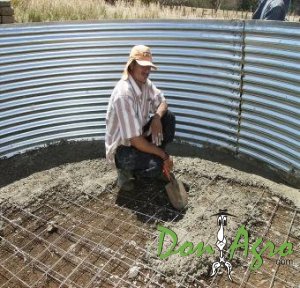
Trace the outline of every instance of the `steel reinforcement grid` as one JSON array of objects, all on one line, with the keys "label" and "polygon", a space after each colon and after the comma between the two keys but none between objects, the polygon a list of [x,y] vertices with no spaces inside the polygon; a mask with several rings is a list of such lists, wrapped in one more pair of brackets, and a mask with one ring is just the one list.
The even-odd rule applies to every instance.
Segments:
[{"label": "steel reinforcement grid", "polygon": [[0,157],[7,157],[63,139],[82,140],[104,140],[105,128],[105,114],[110,93],[120,77],[131,47],[136,44],[145,44],[152,48],[155,62],[160,68],[150,78],[164,91],[171,108],[177,116],[177,138],[197,146],[216,145],[229,149],[237,154],[244,154],[263,161],[272,167],[288,173],[299,179],[300,160],[300,24],[277,22],[197,20],[180,21],[162,20],[112,21],[20,24],[0,25]]}]

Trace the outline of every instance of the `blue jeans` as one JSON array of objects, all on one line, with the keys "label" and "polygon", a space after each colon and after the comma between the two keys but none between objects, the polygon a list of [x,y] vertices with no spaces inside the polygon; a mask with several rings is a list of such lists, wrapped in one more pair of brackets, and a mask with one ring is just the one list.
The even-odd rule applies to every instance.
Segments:
[{"label": "blue jeans", "polygon": [[[126,146],[120,145],[117,149],[115,157],[116,166],[118,169],[122,169],[127,170],[132,172],[134,176],[144,178],[148,178],[157,177],[161,175],[162,170],[163,162],[161,158],[155,155],[143,152],[131,146]],[[163,141],[160,147],[165,150],[165,145],[173,141],[175,133],[175,115],[168,110],[164,115],[161,120],[163,129]],[[142,130],[147,131],[151,123],[152,117]],[[151,143],[151,135],[146,138]]]}]

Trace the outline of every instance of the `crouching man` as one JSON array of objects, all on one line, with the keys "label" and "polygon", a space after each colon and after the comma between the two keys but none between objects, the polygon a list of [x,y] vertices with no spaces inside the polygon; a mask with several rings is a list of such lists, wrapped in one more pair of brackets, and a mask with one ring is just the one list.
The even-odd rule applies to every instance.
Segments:
[{"label": "crouching man", "polygon": [[118,186],[123,190],[132,190],[134,187],[134,181],[136,178],[143,179],[153,179],[162,177],[162,171],[170,172],[173,167],[173,160],[165,151],[165,146],[173,140],[175,131],[175,116],[168,109],[167,103],[161,91],[148,79],[151,69],[158,70],[152,61],[152,55],[149,47],[143,45],[133,46],[121,79],[115,87],[111,95],[106,116],[106,134],[105,139],[107,161],[116,166],[118,174]]}]

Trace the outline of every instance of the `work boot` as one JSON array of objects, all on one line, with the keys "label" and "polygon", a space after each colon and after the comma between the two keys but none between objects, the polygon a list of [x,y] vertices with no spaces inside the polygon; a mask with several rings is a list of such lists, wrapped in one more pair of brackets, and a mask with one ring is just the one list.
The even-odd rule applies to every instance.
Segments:
[{"label": "work boot", "polygon": [[118,175],[117,184],[120,189],[128,192],[134,189],[134,179],[133,175],[131,171],[122,169],[118,169],[117,171]]}]

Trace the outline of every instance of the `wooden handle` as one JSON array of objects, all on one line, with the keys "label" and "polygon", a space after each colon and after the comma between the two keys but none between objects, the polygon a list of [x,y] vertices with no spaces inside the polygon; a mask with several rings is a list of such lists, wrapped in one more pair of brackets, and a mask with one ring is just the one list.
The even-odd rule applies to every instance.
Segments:
[{"label": "wooden handle", "polygon": [[170,172],[163,168],[163,174],[167,177],[170,182],[171,182],[171,177]]}]

